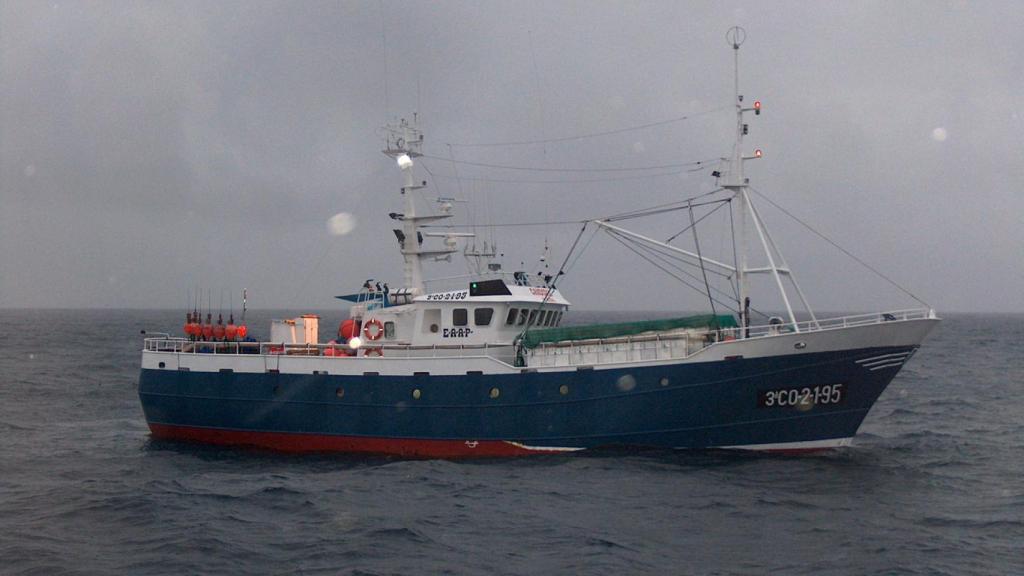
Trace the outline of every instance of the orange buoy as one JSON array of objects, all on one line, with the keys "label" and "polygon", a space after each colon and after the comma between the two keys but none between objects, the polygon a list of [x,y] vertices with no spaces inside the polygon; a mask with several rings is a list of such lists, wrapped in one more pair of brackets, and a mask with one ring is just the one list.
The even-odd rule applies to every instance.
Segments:
[{"label": "orange buoy", "polygon": [[340,357],[346,357],[354,355],[355,352],[350,350],[348,347],[334,340],[328,341],[328,347],[324,348],[323,355],[325,356]]},{"label": "orange buoy", "polygon": [[244,324],[237,326],[237,338],[240,340],[244,340],[247,335],[247,326]]},{"label": "orange buoy", "polygon": [[325,356],[333,356],[337,355],[338,350],[335,345],[337,344],[335,340],[332,340],[327,343],[327,347],[325,347],[322,354]]},{"label": "orange buoy", "polygon": [[202,326],[201,333],[204,340],[211,340],[213,336],[212,315],[208,313],[207,316],[206,323]]},{"label": "orange buoy", "polygon": [[339,340],[346,343],[353,337],[358,335],[360,331],[360,324],[355,320],[350,318],[345,320],[340,324],[338,332]]},{"label": "orange buoy", "polygon": [[238,329],[233,320],[233,314],[229,315],[229,319],[228,323],[225,327],[225,336],[226,340],[230,341],[234,341],[237,337]]},{"label": "orange buoy", "polygon": [[378,320],[372,317],[366,324],[363,329],[363,333],[368,340],[375,341],[381,338],[384,332],[382,323]]},{"label": "orange buoy", "polygon": [[219,314],[217,324],[213,328],[213,335],[215,340],[222,341],[225,335],[225,328],[223,324],[223,320],[222,315]]}]

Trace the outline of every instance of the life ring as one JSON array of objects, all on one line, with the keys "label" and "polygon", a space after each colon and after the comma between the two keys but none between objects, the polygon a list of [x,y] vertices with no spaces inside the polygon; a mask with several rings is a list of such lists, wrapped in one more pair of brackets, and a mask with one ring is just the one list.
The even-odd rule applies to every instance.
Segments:
[{"label": "life ring", "polygon": [[[373,318],[373,319],[368,320],[363,329],[364,336],[370,341],[375,341],[380,339],[384,334],[383,324],[377,319]],[[374,326],[375,330],[371,330]]]},{"label": "life ring", "polygon": [[364,349],[364,357],[376,356],[380,357],[384,355],[381,347],[368,347]]}]

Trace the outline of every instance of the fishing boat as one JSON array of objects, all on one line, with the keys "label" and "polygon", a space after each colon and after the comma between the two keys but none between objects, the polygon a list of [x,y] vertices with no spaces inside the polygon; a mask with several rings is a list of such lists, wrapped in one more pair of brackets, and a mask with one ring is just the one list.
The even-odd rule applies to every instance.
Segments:
[{"label": "fishing boat", "polygon": [[[414,120],[389,125],[384,150],[402,173],[403,213],[390,213],[404,266],[403,283],[394,289],[370,280],[341,299],[349,303],[348,317],[331,340],[320,342],[318,317],[310,315],[273,322],[266,342],[211,326],[190,313],[183,337],[146,337],[142,352],[139,394],[152,437],[295,452],[343,452],[443,458],[513,456],[572,452],[610,447],[681,449],[744,449],[794,452],[848,446],[874,403],[940,320],[930,307],[826,318],[816,316],[753,202],[743,164],[762,156],[744,152],[748,116],[761,114],[761,102],[745,103],[736,81],[735,101],[736,135],[731,155],[713,172],[719,200],[736,208],[735,257],[731,264],[703,255],[695,235],[693,251],[625,228],[621,222],[653,211],[584,220],[566,262],[587,230],[600,231],[678,267],[689,266],[707,290],[711,313],[613,324],[570,325],[570,303],[557,286],[566,266],[551,274],[504,271],[494,265],[436,291],[424,277],[424,264],[457,254],[459,241],[472,235],[442,225],[452,214],[451,202],[432,215],[419,212],[413,193],[427,184],[414,176],[425,138]],[[778,291],[786,313],[760,322],[752,321],[750,277],[767,274]],[[734,292],[727,300],[712,292],[709,275],[727,279]],[[706,194],[673,206],[693,222],[694,206],[712,199]],[[729,35],[738,68],[742,31],[734,28]]]}]

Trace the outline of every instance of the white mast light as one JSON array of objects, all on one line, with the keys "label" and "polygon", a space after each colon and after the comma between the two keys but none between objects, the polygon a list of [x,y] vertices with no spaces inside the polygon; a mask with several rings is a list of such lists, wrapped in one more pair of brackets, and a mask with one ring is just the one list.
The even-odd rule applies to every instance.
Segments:
[{"label": "white mast light", "polygon": [[413,161],[411,157],[407,154],[403,154],[397,157],[397,163],[400,169],[405,170],[410,169],[413,165]]},{"label": "white mast light", "polygon": [[361,347],[362,343],[361,339],[356,335],[349,340],[348,345],[351,349],[355,350]]}]

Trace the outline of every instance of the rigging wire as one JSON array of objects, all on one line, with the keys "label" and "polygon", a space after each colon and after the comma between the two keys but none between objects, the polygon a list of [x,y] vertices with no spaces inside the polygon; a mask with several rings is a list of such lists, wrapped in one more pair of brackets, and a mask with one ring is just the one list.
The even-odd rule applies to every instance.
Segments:
[{"label": "rigging wire", "polygon": [[[655,244],[650,244],[635,238],[628,237],[630,241],[643,246],[650,251],[655,252],[671,260],[679,262],[681,264],[693,267],[698,267],[702,265],[685,259],[680,255]],[[731,278],[733,274],[713,269],[709,272],[723,278]],[[695,275],[693,279],[699,279]]]},{"label": "rigging wire", "polygon": [[[648,245],[636,239],[629,237],[610,229],[606,229],[605,231],[620,237],[625,240],[642,249],[647,251],[651,256],[656,258],[667,266],[669,266],[696,281],[701,279],[691,272],[681,267],[681,265],[694,266],[698,265],[683,259],[676,254],[671,252],[667,252],[655,245]],[[731,284],[732,274],[727,274],[711,270],[711,274],[716,274],[726,279],[729,279]],[[727,298],[732,296],[726,292],[716,287],[711,289]],[[767,318],[768,315],[756,310],[755,311]]]},{"label": "rigging wire", "polygon": [[[579,225],[584,223],[593,221],[593,219],[579,219],[577,220],[545,221],[522,222],[514,223],[499,223],[474,225],[481,228],[521,227],[557,225]],[[426,224],[419,226],[422,228],[473,228],[474,224]]]},{"label": "rigging wire", "polygon": [[[462,186],[462,181],[458,175],[458,169],[456,164],[452,146],[448,145],[449,156],[450,156],[460,198],[465,198]],[[471,204],[468,208],[471,213],[467,215],[469,216],[474,242],[474,249],[477,230],[476,224],[475,226],[476,219],[472,213],[474,207]],[[468,258],[465,262],[467,272],[471,272]]]},{"label": "rigging wire", "polygon": [[591,178],[546,180],[524,179],[511,179],[474,177],[443,175],[435,175],[434,178],[457,179],[465,181],[473,181],[493,183],[534,184],[564,184],[614,182],[647,179],[672,176],[704,170],[711,166],[703,166],[695,169],[675,170],[670,172],[606,178]]},{"label": "rigging wire", "polygon": [[378,0],[378,6],[381,18],[381,32],[382,42],[383,64],[383,79],[384,97],[385,119],[389,117],[390,108],[389,101],[388,78],[387,44],[386,35],[386,20],[384,14],[383,0]]},{"label": "rigging wire", "polygon": [[748,187],[770,204],[840,251],[866,268],[919,303],[930,308],[932,306],[881,272],[847,250],[808,224],[773,201],[764,194],[752,187]]},{"label": "rigging wire", "polygon": [[684,228],[675,234],[668,238],[665,242],[667,244],[671,243],[671,241],[695,226],[702,221],[713,214],[723,206],[731,202],[731,198],[723,201],[717,206],[701,217],[694,222],[692,220],[692,209],[691,212],[691,225]]},{"label": "rigging wire", "polygon": [[[546,118],[545,110],[543,104],[543,96],[541,88],[540,76],[534,46],[532,34],[532,30],[528,30],[528,42],[533,69],[540,123],[540,130],[542,138],[546,138],[545,130]],[[545,156],[547,151],[545,146],[544,150]]]},{"label": "rigging wire", "polygon": [[445,162],[470,166],[523,171],[550,172],[578,172],[582,173],[591,172],[607,173],[626,172],[635,172],[649,170],[666,170],[676,168],[703,166],[719,160],[718,158],[693,161],[682,163],[652,166],[617,168],[559,168],[504,165],[451,159],[427,154],[423,154],[422,157]]},{"label": "rigging wire", "polygon": [[489,147],[512,146],[529,145],[564,142],[613,135],[671,124],[732,108],[732,105],[719,107],[669,119],[645,124],[598,132],[581,134],[572,136],[532,140],[497,142],[471,143],[449,143],[454,147]]},{"label": "rigging wire", "polygon": [[[677,280],[684,285],[692,289],[701,294],[705,294],[704,290],[690,283],[641,252],[635,247],[626,241],[617,234],[611,233],[612,237],[628,249],[647,261],[654,266]],[[729,305],[722,302],[718,302],[726,308],[735,312]]]},{"label": "rigging wire", "polygon": [[[622,243],[627,241],[637,248],[647,251],[651,258],[655,258],[664,264],[696,281],[701,281],[696,275],[682,268],[677,263],[670,261],[675,259],[671,255],[656,251],[650,246],[641,243],[631,238],[622,235],[610,230],[604,230],[616,237]],[[731,295],[721,289],[713,286],[712,290],[728,299],[727,301],[731,303]],[[715,301],[731,311],[736,312],[739,310],[728,303],[716,299]],[[768,319],[768,314],[751,306],[752,311]],[[704,291],[687,283],[686,285],[705,295]],[[684,281],[663,268],[658,267],[682,282]],[[681,260],[677,260],[678,263],[692,265],[691,263]],[[652,265],[656,264],[649,258],[645,257]]]},{"label": "rigging wire", "polygon": [[[579,224],[597,221],[611,222],[653,215],[686,209],[686,199],[660,205],[638,211],[627,212],[614,216],[569,220],[548,220],[474,225],[481,228],[518,227]],[[422,228],[465,228],[475,226],[468,224],[424,224]],[[696,207],[729,202],[729,198],[705,202],[695,203],[692,205]],[[685,204],[679,205],[681,201]]]},{"label": "rigging wire", "polygon": [[600,230],[600,227],[596,227],[592,232],[590,237],[572,262],[571,261],[566,269],[567,273],[574,268],[576,264],[585,252]]},{"label": "rigging wire", "polygon": [[[636,211],[625,215],[602,219],[606,222],[611,222],[644,217],[687,209],[688,204],[683,204],[678,206],[655,209],[651,209],[644,211]],[[726,202],[729,200],[722,199],[694,204],[692,205],[696,207]]]},{"label": "rigging wire", "polygon": [[[633,239],[611,230],[605,230],[622,244],[632,246],[633,251],[654,265],[656,260],[680,273],[696,281],[701,281],[698,277],[692,273],[680,267],[679,263],[670,261],[672,260],[668,255],[658,252],[651,247],[637,242]],[[706,293],[698,287],[685,282],[682,278],[675,277],[689,287],[703,294]],[[639,251],[645,251],[648,256],[643,256]]]},{"label": "rigging wire", "polygon": [[718,188],[707,193],[699,194],[695,196],[650,207],[633,210],[612,215],[602,218],[604,221],[613,221],[616,219],[627,219],[632,217],[636,214],[646,213],[648,211],[671,206],[676,206],[700,198],[712,195],[725,189]]},{"label": "rigging wire", "polygon": [[450,157],[450,162],[452,163],[452,167],[454,171],[454,178],[457,183],[460,197],[464,197],[462,187],[462,181],[458,174],[457,164],[451,147],[449,144],[448,149]]},{"label": "rigging wire", "polygon": [[[575,249],[590,223],[588,220],[583,225],[565,257],[558,271],[547,284],[548,290],[546,294],[535,310],[535,312],[539,312],[555,292],[556,285],[558,281],[564,273],[566,266]],[[540,314],[529,314],[527,323],[516,339],[517,341],[524,337]]]},{"label": "rigging wire", "polygon": [[[690,228],[693,232],[693,236],[695,244],[698,260],[709,299],[713,316],[715,316],[714,322],[718,329],[717,314],[714,304],[714,299],[711,295],[711,289],[708,281],[706,269],[704,265],[704,260],[701,253],[696,227],[696,223],[694,219],[692,205],[690,205],[689,216],[691,224]],[[715,208],[721,208],[721,206]]]},{"label": "rigging wire", "polygon": [[[729,218],[734,260],[734,265],[736,269],[740,269],[740,263],[738,255],[734,222],[734,215],[733,206],[730,198],[729,207]],[[738,307],[742,309],[743,304],[740,300],[738,282],[739,284],[739,277],[737,275],[730,284],[732,285],[736,302],[737,300]]]}]

